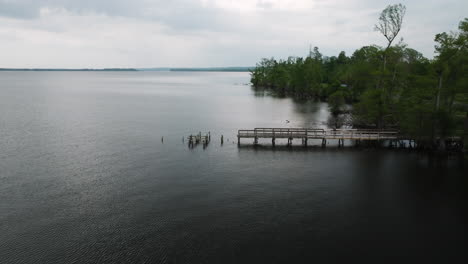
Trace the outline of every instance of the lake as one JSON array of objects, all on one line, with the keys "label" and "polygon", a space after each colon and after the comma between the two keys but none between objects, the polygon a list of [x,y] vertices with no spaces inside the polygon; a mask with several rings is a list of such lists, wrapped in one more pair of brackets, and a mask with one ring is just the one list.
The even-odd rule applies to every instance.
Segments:
[{"label": "lake", "polygon": [[[442,158],[401,150],[341,148],[312,146],[304,149],[297,141],[291,149],[279,140],[275,149],[266,142],[256,148],[247,140],[237,147],[236,130],[258,127],[326,127],[329,111],[326,103],[296,101],[286,98],[276,98],[250,88],[248,73],[169,72],[0,72],[0,263],[302,263],[347,261],[351,260],[432,262],[447,263],[466,258],[467,231],[468,163],[455,158]],[[182,139],[199,131],[211,133],[212,141],[205,150],[200,146],[190,149]],[[224,144],[219,143],[223,134]]]}]

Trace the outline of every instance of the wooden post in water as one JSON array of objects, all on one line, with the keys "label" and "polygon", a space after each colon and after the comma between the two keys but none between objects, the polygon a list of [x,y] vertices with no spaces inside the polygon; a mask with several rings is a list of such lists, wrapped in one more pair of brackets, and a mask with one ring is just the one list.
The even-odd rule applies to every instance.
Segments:
[{"label": "wooden post in water", "polygon": [[161,142],[164,142],[164,137],[161,137]]},{"label": "wooden post in water", "polygon": [[193,137],[191,134],[188,139],[189,140],[188,144],[189,148],[192,148],[193,146]]},{"label": "wooden post in water", "polygon": [[273,137],[272,140],[272,146],[275,147],[275,137]]},{"label": "wooden post in water", "polygon": [[223,145],[224,141],[223,135],[221,135],[221,145]]},{"label": "wooden post in water", "polygon": [[326,146],[326,142],[327,144],[326,138],[323,138],[322,141],[322,148],[325,148]]}]

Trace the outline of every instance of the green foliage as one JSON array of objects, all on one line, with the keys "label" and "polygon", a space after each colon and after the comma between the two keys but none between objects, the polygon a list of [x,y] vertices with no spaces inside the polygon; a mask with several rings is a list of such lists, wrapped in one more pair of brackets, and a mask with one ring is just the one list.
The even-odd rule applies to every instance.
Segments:
[{"label": "green foliage", "polygon": [[468,112],[468,18],[460,23],[458,32],[436,34],[435,40],[437,56],[432,60],[427,59],[419,52],[401,42],[391,46],[390,44],[399,32],[404,14],[404,6],[396,5],[383,12],[378,27],[379,32],[387,32],[389,42],[387,47],[367,46],[358,49],[349,57],[343,52],[331,57],[323,56],[316,46],[306,58],[291,57],[286,60],[263,59],[251,73],[251,81],[254,86],[267,88],[279,94],[302,98],[319,98],[328,101],[332,113],[337,116],[343,109],[344,103],[353,103],[352,121],[355,127],[399,128],[402,132],[421,138],[436,138],[440,136],[463,134],[463,122]]},{"label": "green foliage", "polygon": [[436,49],[437,56],[434,62],[434,67],[439,79],[439,85],[437,93],[437,100],[436,109],[438,113],[443,113],[436,116],[440,133],[443,134],[453,133],[457,130],[463,130],[462,126],[463,112],[468,113],[468,21],[468,17],[459,23],[459,32],[446,33],[436,34],[435,41],[437,42]]},{"label": "green foliage", "polygon": [[337,91],[333,93],[328,97],[328,103],[332,114],[337,115],[341,112],[343,107],[345,104],[345,93],[342,91]]},{"label": "green foliage", "polygon": [[359,103],[355,104],[354,113],[354,124],[361,126],[370,127],[374,126],[381,127],[383,122],[383,119],[388,110],[386,106],[383,99],[384,95],[382,90],[378,89],[369,89],[364,92],[361,97]]}]

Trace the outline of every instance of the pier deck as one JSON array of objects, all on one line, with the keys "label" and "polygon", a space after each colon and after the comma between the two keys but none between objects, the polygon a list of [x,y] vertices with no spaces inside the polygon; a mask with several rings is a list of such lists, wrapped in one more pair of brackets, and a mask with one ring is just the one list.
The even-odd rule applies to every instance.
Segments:
[{"label": "pier deck", "polygon": [[343,140],[354,140],[358,141],[365,140],[395,140],[399,139],[399,131],[381,130],[346,129],[327,129],[305,128],[256,128],[252,130],[238,130],[238,143],[239,145],[242,138],[249,138],[254,139],[254,143],[257,144],[259,138],[267,138],[272,139],[272,144],[275,145],[275,139],[288,139],[288,145],[291,144],[293,139],[301,139],[306,146],[309,139],[322,139],[322,145],[325,145],[327,140],[331,140],[333,139],[338,140],[338,145],[343,145]]}]

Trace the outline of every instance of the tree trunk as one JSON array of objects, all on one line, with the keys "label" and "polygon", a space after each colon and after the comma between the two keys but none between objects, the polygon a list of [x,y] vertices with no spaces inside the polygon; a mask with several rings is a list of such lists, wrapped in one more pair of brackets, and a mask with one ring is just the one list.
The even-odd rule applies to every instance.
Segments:
[{"label": "tree trunk", "polygon": [[436,109],[438,112],[440,105],[440,96],[442,85],[442,73],[440,73],[439,76],[439,82],[437,94],[436,103]]},{"label": "tree trunk", "polygon": [[467,152],[468,152],[468,112],[467,112],[464,122],[464,139],[463,137],[464,151]]},{"label": "tree trunk", "polygon": [[434,114],[433,115],[432,134],[432,142],[435,143],[436,139],[436,133],[438,126],[439,122],[437,113],[440,107],[440,95],[442,87],[442,73],[440,73],[439,76],[439,82],[437,92],[436,100],[436,104],[435,106],[436,110]]},{"label": "tree trunk", "polygon": [[384,51],[383,64],[383,75],[385,73],[387,61],[386,50]]},{"label": "tree trunk", "polygon": [[452,114],[452,110],[453,106],[456,93],[453,91],[450,96],[448,107],[449,108],[448,110],[449,114]]}]

